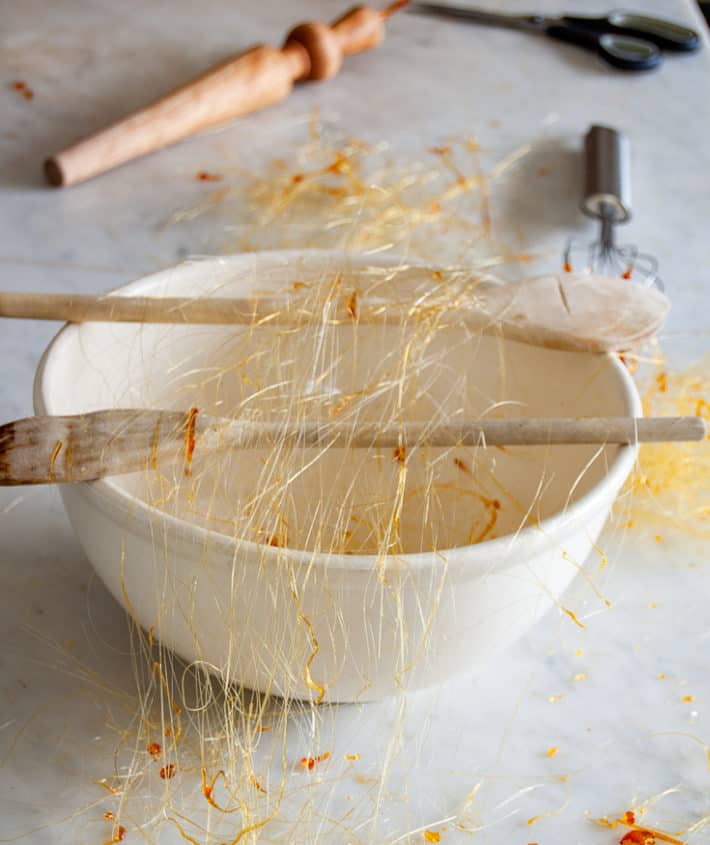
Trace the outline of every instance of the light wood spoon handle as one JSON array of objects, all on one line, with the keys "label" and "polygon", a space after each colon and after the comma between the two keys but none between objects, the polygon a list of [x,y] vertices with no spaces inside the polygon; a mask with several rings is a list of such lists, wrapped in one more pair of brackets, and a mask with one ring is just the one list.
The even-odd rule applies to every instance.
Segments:
[{"label": "light wood spoon handle", "polygon": [[415,422],[386,427],[375,424],[304,422],[297,425],[226,420],[203,415],[193,409],[187,413],[130,409],[101,411],[74,416],[31,417],[0,426],[0,486],[86,481],[116,474],[154,469],[181,459],[188,474],[196,450],[268,448],[283,443],[306,448],[358,448],[403,449],[400,456],[404,461],[408,447],[428,447],[584,444],[628,444],[645,442],[702,440],[708,435],[705,421],[699,417],[639,418],[538,418],[458,422],[435,425]]}]

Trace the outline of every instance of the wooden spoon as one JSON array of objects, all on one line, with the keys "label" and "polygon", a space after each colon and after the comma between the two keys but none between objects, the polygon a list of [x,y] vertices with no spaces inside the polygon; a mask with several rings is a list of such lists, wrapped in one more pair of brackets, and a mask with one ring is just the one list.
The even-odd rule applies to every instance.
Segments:
[{"label": "wooden spoon", "polygon": [[153,469],[181,459],[188,474],[195,450],[267,448],[284,442],[298,447],[325,448],[389,448],[401,450],[401,459],[405,461],[407,448],[422,445],[434,447],[515,445],[580,444],[624,444],[642,442],[703,440],[707,435],[706,421],[699,417],[639,418],[573,418],[485,420],[441,424],[413,423],[385,427],[375,424],[304,422],[297,425],[221,419],[199,414],[197,409],[183,412],[119,409],[68,416],[30,417],[0,426],[0,486],[86,481],[116,474]]},{"label": "wooden spoon", "polygon": [[[619,278],[578,273],[563,273],[543,276],[510,284],[473,280],[465,304],[446,313],[446,285],[440,283],[440,293],[412,303],[390,303],[378,298],[353,300],[352,293],[343,294],[328,317],[327,323],[392,324],[404,320],[426,319],[436,312],[442,324],[464,324],[472,330],[499,335],[523,342],[549,348],[595,352],[623,351],[654,334],[662,324],[669,310],[669,300],[660,292]],[[0,292],[0,317],[25,318],[76,322],[87,321],[194,324],[299,325],[323,321],[323,314],[311,309],[306,298],[170,298]],[[438,277],[445,279],[446,271],[437,271]],[[416,268],[423,273],[434,271],[427,268]]]}]

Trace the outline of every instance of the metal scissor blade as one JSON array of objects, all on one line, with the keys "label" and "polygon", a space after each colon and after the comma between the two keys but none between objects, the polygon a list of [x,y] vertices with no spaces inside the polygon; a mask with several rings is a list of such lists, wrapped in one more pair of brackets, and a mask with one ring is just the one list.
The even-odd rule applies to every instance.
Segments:
[{"label": "metal scissor blade", "polygon": [[408,7],[410,11],[440,16],[458,18],[485,25],[496,26],[536,32],[543,31],[551,19],[538,15],[513,15],[493,12],[486,10],[472,7],[452,6],[437,3],[415,2]]}]

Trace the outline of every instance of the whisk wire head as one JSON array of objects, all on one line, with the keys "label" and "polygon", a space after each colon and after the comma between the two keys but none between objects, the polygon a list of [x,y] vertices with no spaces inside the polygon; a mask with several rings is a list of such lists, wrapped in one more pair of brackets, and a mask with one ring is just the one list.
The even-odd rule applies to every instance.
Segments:
[{"label": "whisk wire head", "polygon": [[630,154],[628,138],[621,132],[609,126],[593,125],[585,135],[585,190],[580,209],[588,216],[600,222],[599,239],[590,244],[569,240],[564,253],[564,266],[566,270],[621,276],[647,287],[653,286],[663,291],[664,286],[658,275],[658,262],[653,256],[640,252],[635,245],[618,245],[616,241],[615,225],[627,223],[631,216]]},{"label": "whisk wire head", "polygon": [[646,287],[655,287],[663,292],[664,286],[658,274],[658,261],[654,256],[641,252],[632,244],[616,245],[612,226],[610,236],[605,241],[602,222],[602,232],[598,241],[587,242],[571,239],[567,242],[563,256],[565,271],[584,272],[623,277]]}]

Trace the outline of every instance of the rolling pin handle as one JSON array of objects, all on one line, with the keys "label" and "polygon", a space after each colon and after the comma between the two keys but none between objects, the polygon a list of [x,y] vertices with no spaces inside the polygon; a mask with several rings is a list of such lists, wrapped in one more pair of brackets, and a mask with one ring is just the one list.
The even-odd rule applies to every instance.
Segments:
[{"label": "rolling pin handle", "polygon": [[384,17],[382,13],[364,6],[356,6],[335,21],[330,27],[318,22],[309,22],[298,25],[287,35],[283,48],[287,50],[292,43],[299,43],[308,54],[310,61],[310,69],[298,78],[313,80],[324,80],[335,76],[341,68],[344,56],[368,50],[380,44],[384,37]]},{"label": "rolling pin handle", "polygon": [[307,22],[297,26],[288,33],[284,45],[285,50],[294,42],[300,44],[309,56],[309,70],[298,79],[323,80],[336,76],[342,65],[343,53],[337,34],[329,27],[319,22]]},{"label": "rolling pin handle", "polygon": [[385,33],[384,23],[387,17],[381,12],[365,6],[356,6],[332,23],[331,28],[338,38],[343,55],[349,55],[371,49],[379,45],[383,41]]}]

